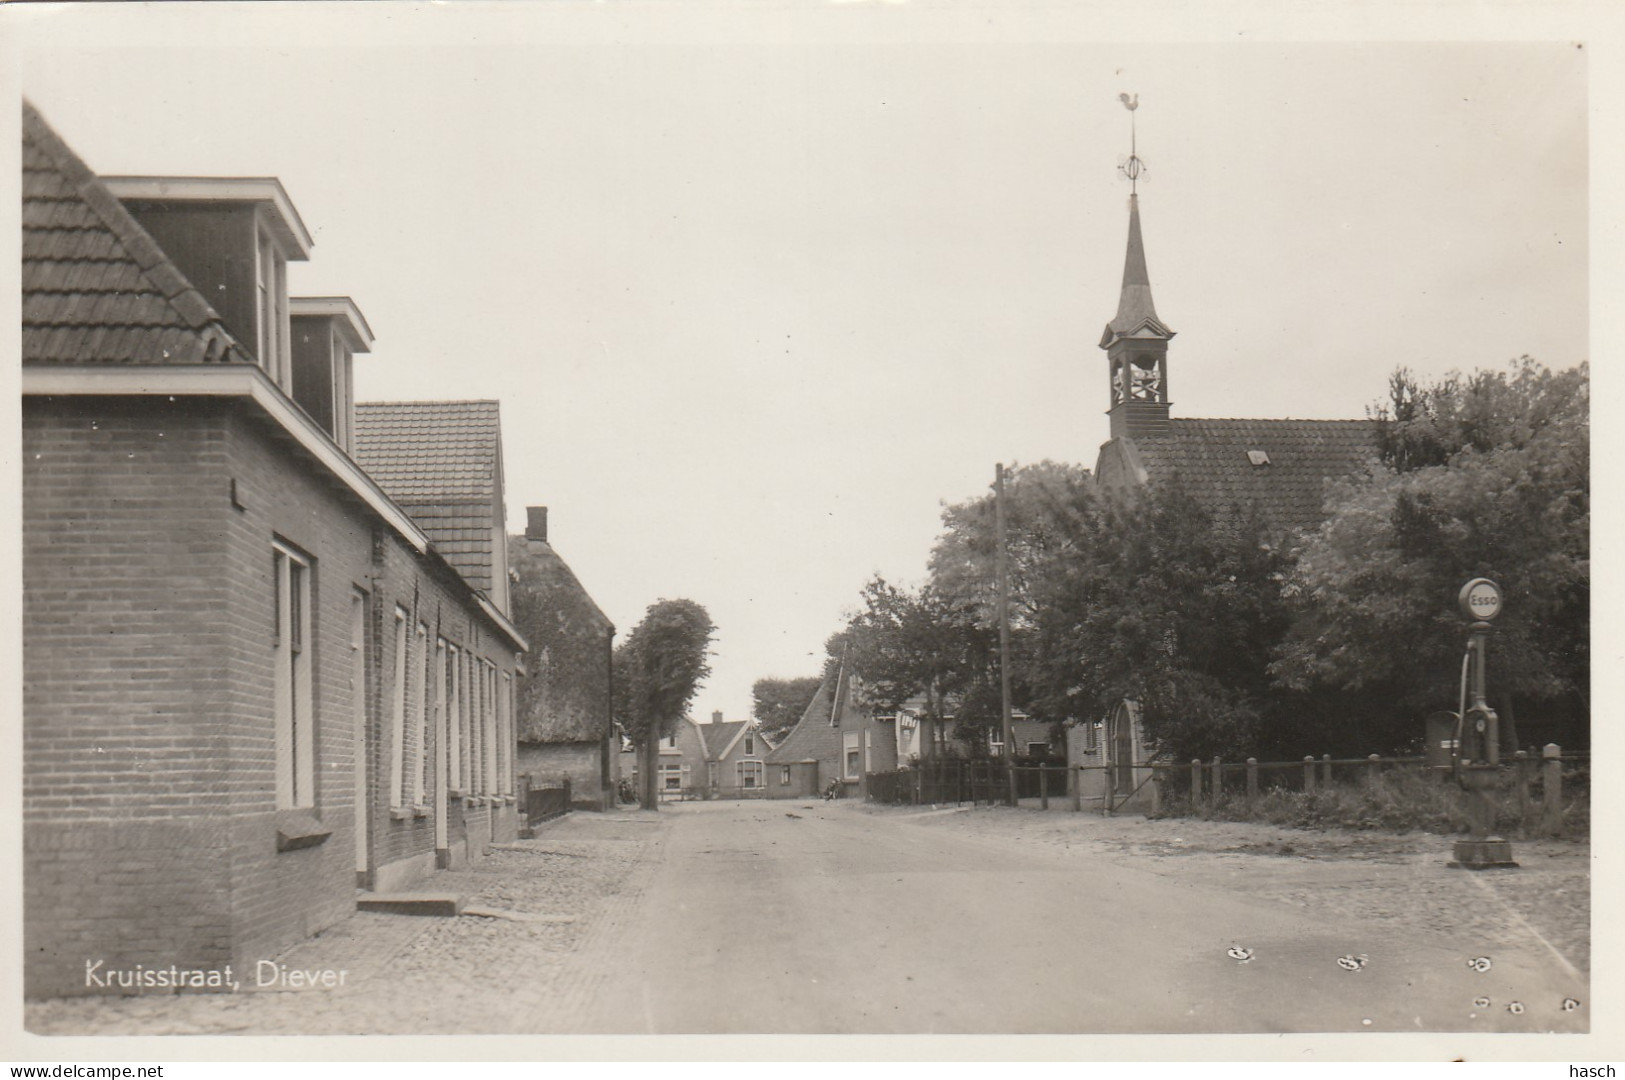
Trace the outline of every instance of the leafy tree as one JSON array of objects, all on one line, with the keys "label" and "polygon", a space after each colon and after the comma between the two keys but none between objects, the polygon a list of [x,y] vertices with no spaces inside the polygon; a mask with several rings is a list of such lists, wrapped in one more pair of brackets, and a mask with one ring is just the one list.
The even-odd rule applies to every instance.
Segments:
[{"label": "leafy tree", "polygon": [[614,651],[616,714],[626,734],[639,749],[642,761],[641,774],[643,808],[658,809],[657,771],[659,739],[674,733],[690,704],[700,682],[710,673],[709,646],[716,629],[704,607],[691,600],[661,600],[649,607],[643,619]]},{"label": "leafy tree", "polygon": [[926,757],[937,752],[937,737],[946,719],[985,711],[989,671],[996,681],[996,631],[978,622],[974,602],[961,601],[929,586],[916,591],[900,588],[877,576],[863,588],[863,607],[826,646],[833,663],[844,658],[858,678],[861,700],[868,706],[893,710],[912,703],[928,736],[921,745]]},{"label": "leafy tree", "polygon": [[763,677],[752,684],[753,715],[763,735],[775,742],[795,726],[820,688],[821,680],[815,676],[792,678]]},{"label": "leafy tree", "polygon": [[1452,376],[1421,386],[1406,372],[1395,373],[1389,406],[1377,410],[1385,468],[1367,480],[1349,483],[1337,494],[1332,514],[1301,554],[1286,583],[1295,618],[1271,668],[1280,685],[1324,698],[1332,696],[1375,737],[1395,746],[1415,740],[1424,713],[1456,704],[1466,626],[1455,605],[1460,586],[1472,577],[1489,577],[1500,585],[1506,600],[1490,641],[1489,686],[1510,744],[1516,745],[1517,717],[1538,714],[1543,738],[1584,739],[1589,711],[1589,394],[1587,365],[1554,373],[1524,357],[1506,370]]},{"label": "leafy tree", "polygon": [[1129,495],[1102,495],[1082,503],[1071,519],[1071,543],[1058,547],[1036,567],[1031,585],[1032,643],[1027,678],[1037,714],[1083,720],[1106,715],[1126,698],[1140,702],[1146,737],[1153,747],[1179,758],[1258,752],[1270,731],[1268,649],[1286,626],[1277,583],[1281,554],[1262,541],[1263,524],[1242,515],[1240,528],[1215,529],[1212,511],[1174,479]]}]

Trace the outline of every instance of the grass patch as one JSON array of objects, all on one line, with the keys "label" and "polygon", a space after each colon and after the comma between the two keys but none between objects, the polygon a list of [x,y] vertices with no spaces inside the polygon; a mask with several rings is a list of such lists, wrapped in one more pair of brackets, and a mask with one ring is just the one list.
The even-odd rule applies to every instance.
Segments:
[{"label": "grass patch", "polygon": [[[1205,799],[1193,805],[1187,793],[1175,793],[1165,799],[1158,817],[1260,822],[1305,829],[1381,830],[1400,833],[1416,831],[1447,835],[1471,832],[1468,795],[1446,776],[1395,770],[1358,782],[1336,783],[1308,793],[1277,788],[1263,791],[1250,804],[1242,792],[1224,791],[1216,802]],[[1528,820],[1524,819],[1513,781],[1508,774],[1493,795],[1496,808],[1494,831],[1502,835],[1528,837],[1538,827],[1541,795],[1538,782],[1531,793]],[[1589,786],[1584,777],[1565,778],[1563,819],[1558,837],[1583,838],[1589,835]]]}]

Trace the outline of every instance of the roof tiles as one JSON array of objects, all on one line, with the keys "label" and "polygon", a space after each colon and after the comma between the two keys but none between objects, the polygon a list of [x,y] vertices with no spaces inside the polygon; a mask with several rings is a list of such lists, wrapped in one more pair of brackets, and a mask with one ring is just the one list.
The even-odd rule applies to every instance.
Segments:
[{"label": "roof tiles", "polygon": [[490,594],[493,584],[494,545],[500,525],[498,517],[500,442],[499,408],[497,401],[443,401],[439,402],[357,403],[355,413],[355,460],[419,525],[446,559],[473,586]]},{"label": "roof tiles", "polygon": [[252,362],[215,313],[129,213],[31,105],[23,105],[22,247],[23,357],[25,363],[115,363],[170,364],[222,361]]},{"label": "roof tiles", "polygon": [[[1369,420],[1215,419],[1172,419],[1165,433],[1136,436],[1132,440],[1151,479],[1176,477],[1222,520],[1256,509],[1270,528],[1290,533],[1316,528],[1324,518],[1323,506],[1328,482],[1366,470],[1376,462],[1375,423]],[[1255,464],[1249,451],[1262,451],[1268,462]]]}]

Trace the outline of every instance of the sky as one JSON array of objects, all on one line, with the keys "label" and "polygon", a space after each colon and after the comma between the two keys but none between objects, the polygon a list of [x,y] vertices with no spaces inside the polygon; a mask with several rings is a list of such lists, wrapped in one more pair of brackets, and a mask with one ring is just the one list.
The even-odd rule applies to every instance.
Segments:
[{"label": "sky", "polygon": [[352,295],[378,337],[356,373],[360,399],[501,399],[509,530],[522,531],[526,505],[548,505],[551,540],[624,636],[657,598],[696,599],[718,624],[711,674],[692,711],[745,719],[757,677],[810,675],[871,575],[918,584],[945,506],[987,492],[997,465],[1052,459],[1091,465],[1107,431],[1108,386],[1100,330],[1116,309],[1127,232],[1129,117],[1116,95],[1136,93],[1144,236],[1157,311],[1174,330],[1168,376],[1174,416],[1361,417],[1400,364],[1426,378],[1529,356],[1565,368],[1589,358],[1588,84],[1599,63],[1585,44],[1543,31],[1524,41],[1437,40],[1491,35],[1423,17],[1382,41],[1335,40],[1305,24],[1254,35],[1190,11],[1176,33],[1039,6],[726,6],[559,4],[188,6],[181,10],[43,6],[11,15],[14,85],[98,173],[279,176],[316,241],[311,260],[289,270],[294,295]]}]

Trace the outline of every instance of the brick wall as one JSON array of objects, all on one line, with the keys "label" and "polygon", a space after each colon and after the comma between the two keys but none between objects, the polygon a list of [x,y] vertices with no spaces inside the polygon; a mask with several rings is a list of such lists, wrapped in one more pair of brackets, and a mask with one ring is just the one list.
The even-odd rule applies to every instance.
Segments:
[{"label": "brick wall", "polygon": [[[428,870],[437,856],[434,814],[392,820],[389,803],[394,607],[399,604],[430,629],[424,641],[409,633],[409,665],[422,671],[423,653],[442,637],[512,675],[514,650],[467,607],[446,568],[412,550],[248,406],[220,400],[27,398],[24,410],[24,653],[25,991],[32,996],[84,993],[84,961],[102,959],[110,967],[249,967],[352,913],[359,861],[371,874],[391,864]],[[316,803],[309,812],[277,810],[275,785],[273,537],[309,558]],[[477,853],[517,835],[517,808],[505,800],[450,800],[447,844]],[[353,688],[352,597],[359,588],[369,597],[367,686]],[[278,835],[295,821],[313,821],[326,838],[310,846],[279,851]],[[357,836],[357,753],[363,757],[367,836]],[[430,723],[430,803],[441,750]],[[366,738],[356,730],[355,693],[365,695]],[[408,719],[416,716],[421,677],[407,703]]]},{"label": "brick wall", "polygon": [[600,742],[579,741],[566,743],[519,743],[518,772],[532,776],[532,787],[550,787],[559,785],[563,777],[569,776],[572,790],[572,805],[578,808],[601,810],[605,808],[605,800],[613,794],[602,790],[602,747]]},{"label": "brick wall", "polygon": [[84,962],[103,958],[109,966],[216,965],[229,960],[229,871],[218,826],[227,817],[233,779],[221,750],[232,738],[221,704],[230,694],[227,666],[216,644],[225,630],[225,514],[228,508],[227,436],[220,418],[182,403],[132,412],[108,402],[27,400],[23,418],[24,658],[25,989],[30,994],[84,991]]}]

